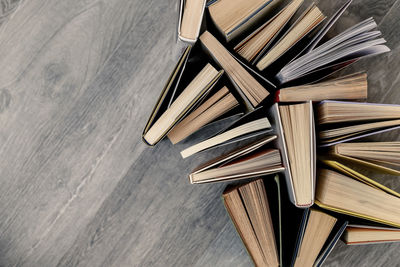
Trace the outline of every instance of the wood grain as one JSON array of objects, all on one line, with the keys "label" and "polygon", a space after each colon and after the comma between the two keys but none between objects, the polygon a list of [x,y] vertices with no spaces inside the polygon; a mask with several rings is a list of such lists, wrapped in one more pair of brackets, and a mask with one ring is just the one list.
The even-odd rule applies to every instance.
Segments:
[{"label": "wood grain", "polygon": [[[178,147],[173,147],[166,139],[155,148],[146,147],[140,139],[142,129],[160,91],[183,47],[182,43],[176,43],[178,0],[83,0],[29,0],[1,0],[0,6],[0,266],[247,266],[251,263],[224,209],[220,196],[225,185],[190,185],[186,174],[216,151],[206,152],[184,161],[180,157]],[[400,39],[399,28],[400,2],[395,0],[373,1],[356,0],[335,29],[337,31],[373,15],[393,51],[384,56],[363,60],[344,72],[367,70],[369,82],[369,101],[400,103],[399,86]],[[328,258],[326,266],[396,266],[400,244],[394,244],[348,247],[340,243]],[[396,190],[400,190],[399,177],[385,177],[374,174],[373,177]],[[319,1],[322,10],[330,10],[339,3],[335,1]],[[398,131],[379,137],[389,140],[399,140]]]}]

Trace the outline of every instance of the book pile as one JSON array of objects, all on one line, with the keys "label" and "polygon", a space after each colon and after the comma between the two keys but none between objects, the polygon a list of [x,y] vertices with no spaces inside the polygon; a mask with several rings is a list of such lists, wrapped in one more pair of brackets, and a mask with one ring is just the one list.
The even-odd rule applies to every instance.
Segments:
[{"label": "book pile", "polygon": [[[152,147],[166,137],[174,144],[186,145],[181,151],[182,158],[190,158],[200,152],[227,145],[236,146],[232,151],[212,159],[198,167],[189,174],[190,184],[221,182],[229,183],[222,195],[223,202],[255,266],[321,266],[340,238],[348,245],[400,241],[400,194],[357,171],[352,167],[400,176],[400,141],[375,142],[364,138],[400,128],[400,105],[371,103],[366,103],[368,88],[366,71],[352,73],[337,77],[336,72],[363,58],[390,51],[373,18],[369,18],[330,38],[326,35],[350,4],[349,0],[332,15],[327,17],[315,2],[307,6],[300,0],[293,0],[285,4],[278,0],[182,0],[178,31],[180,40],[188,43],[161,93],[143,132],[143,141]],[[212,134],[199,140],[195,135],[208,129]]]}]

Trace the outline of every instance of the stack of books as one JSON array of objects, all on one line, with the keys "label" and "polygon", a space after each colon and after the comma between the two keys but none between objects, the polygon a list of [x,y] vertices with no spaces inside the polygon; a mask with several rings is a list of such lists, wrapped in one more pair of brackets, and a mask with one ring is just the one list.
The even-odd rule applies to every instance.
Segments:
[{"label": "stack of books", "polygon": [[[328,33],[351,3],[349,0],[328,18],[315,2],[307,6],[300,0],[293,0],[284,4],[279,0],[182,0],[178,31],[179,39],[187,44],[157,101],[143,132],[143,141],[152,147],[166,137],[174,144],[189,144],[181,150],[182,159],[190,158],[204,151],[217,148],[229,144],[237,147],[231,151],[209,160],[188,174],[191,184],[222,182],[229,183],[222,195],[223,202],[255,266],[321,266],[340,238],[349,245],[400,241],[400,194],[357,171],[353,167],[394,175],[400,175],[400,141],[376,142],[358,139],[400,129],[400,105],[371,103],[366,103],[368,90],[367,73],[362,71],[337,77],[338,71],[363,58],[390,51],[373,18],[369,18],[328,39]],[[211,125],[218,125],[219,129],[211,136],[193,143],[187,142],[197,133]]]}]

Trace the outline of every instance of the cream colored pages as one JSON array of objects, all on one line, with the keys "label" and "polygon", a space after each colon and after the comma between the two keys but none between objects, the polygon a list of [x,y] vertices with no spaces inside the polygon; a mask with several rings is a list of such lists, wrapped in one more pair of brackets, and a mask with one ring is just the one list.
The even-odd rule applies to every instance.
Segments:
[{"label": "cream colored pages", "polygon": [[277,100],[283,102],[294,102],[311,100],[314,101],[320,101],[329,99],[332,100],[347,100],[366,99],[368,90],[367,79],[367,73],[360,73],[348,76],[337,79],[309,85],[303,85],[284,88],[278,91]]},{"label": "cream colored pages", "polygon": [[251,103],[255,107],[270,94],[252,75],[250,75],[247,71],[239,62],[235,60],[225,47],[210,33],[206,31],[200,37],[201,41],[212,56],[226,72],[228,76],[232,79],[234,83],[243,93]]},{"label": "cream colored pages", "polygon": [[202,16],[204,11],[205,0],[185,0],[185,4],[184,8],[183,15],[181,22],[180,35],[182,37],[193,41],[197,39],[199,32],[200,25],[202,20]]},{"label": "cream colored pages", "polygon": [[305,36],[305,35],[325,18],[325,17],[318,8],[319,7],[313,6],[306,14],[275,46],[259,61],[256,65],[259,70],[263,70],[267,67],[282,55],[300,39]]},{"label": "cream colored pages", "polygon": [[339,210],[342,210],[349,214],[353,214],[358,217],[361,217],[391,225],[398,226],[400,225],[400,199],[381,190],[377,189],[336,172],[325,169],[319,170],[316,199],[325,206]]},{"label": "cream colored pages", "polygon": [[320,211],[315,210],[311,209],[306,228],[299,252],[299,253],[295,262],[294,267],[298,267],[313,266],[316,259],[324,244],[328,238],[337,220],[337,219],[331,216]]},{"label": "cream colored pages", "polygon": [[217,75],[218,71],[210,64],[207,64],[188,86],[184,90],[165,112],[161,115],[159,119],[155,122],[144,136],[144,138],[149,144],[153,144],[157,142],[163,135],[176,121],[182,114],[192,103],[198,97]]},{"label": "cream colored pages", "polygon": [[265,3],[271,0],[245,0],[247,1],[239,0],[218,0],[208,8],[211,16],[215,23],[223,32],[227,33],[233,30],[237,26],[245,19],[259,8]]},{"label": "cream colored pages", "polygon": [[293,15],[299,7],[303,2],[303,0],[294,0],[289,4],[275,17],[266,25],[255,34],[251,37],[243,44],[234,48],[240,55],[248,61],[252,61],[257,55],[268,43],[281,29]]},{"label": "cream colored pages", "polygon": [[211,97],[196,109],[192,112],[184,119],[180,122],[168,133],[168,137],[173,144],[175,144],[181,141],[190,135],[198,130],[203,126],[210,122],[219,117],[230,110],[239,105],[239,104],[233,95],[229,93],[229,90],[225,87],[224,87]]},{"label": "cream colored pages", "polygon": [[310,111],[310,102],[307,103],[283,106],[279,106],[283,130],[285,136],[288,158],[290,163],[290,167],[293,184],[293,188],[296,199],[296,204],[300,206],[307,206],[312,204],[313,198],[313,171],[311,167],[312,166],[313,154],[311,141],[312,139],[312,125]]},{"label": "cream colored pages", "polygon": [[253,121],[247,123],[232,129],[197,144],[190,147],[182,151],[181,152],[182,157],[185,158],[190,156],[196,153],[206,149],[225,142],[236,137],[249,133],[265,129],[272,127],[271,126],[267,118],[263,118]]}]

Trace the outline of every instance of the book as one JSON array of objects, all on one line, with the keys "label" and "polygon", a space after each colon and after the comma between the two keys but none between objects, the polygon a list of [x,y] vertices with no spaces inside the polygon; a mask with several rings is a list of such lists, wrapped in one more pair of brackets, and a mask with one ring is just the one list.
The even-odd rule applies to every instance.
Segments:
[{"label": "book", "polygon": [[365,73],[357,73],[317,83],[283,88],[276,92],[275,101],[278,102],[298,102],[311,100],[311,101],[334,100],[363,100],[367,98],[368,91],[367,74]]},{"label": "book", "polygon": [[[269,117],[272,125],[277,136],[276,145],[281,153],[282,159],[282,163],[285,168],[283,172],[286,183],[287,189],[289,196],[290,201],[297,207],[301,208],[305,208],[311,206],[313,202],[314,197],[315,183],[316,153],[315,152],[316,148],[315,143],[315,129],[314,122],[312,114],[312,107],[311,102],[309,102],[310,114],[309,124],[308,125],[311,136],[309,136],[310,140],[305,142],[310,144],[311,148],[305,151],[312,151],[310,162],[313,166],[309,165],[312,170],[311,175],[312,175],[311,180],[311,197],[310,195],[311,201],[308,203],[303,203],[303,201],[299,201],[295,192],[294,183],[294,179],[291,170],[291,163],[289,160],[287,143],[286,138],[284,131],[282,119],[278,103],[273,104],[268,112]],[[307,125],[303,123],[303,127]]]},{"label": "book", "polygon": [[342,240],[344,241],[346,245],[359,245],[372,244],[383,243],[400,242],[400,229],[396,228],[388,227],[382,227],[366,225],[357,225],[349,224],[342,236]]},{"label": "book", "polygon": [[239,91],[247,98],[253,107],[258,106],[269,94],[269,92],[241,65],[212,34],[207,31],[200,36],[201,42],[207,50],[215,60],[225,71]]},{"label": "book", "polygon": [[232,151],[209,161],[196,168],[189,176],[190,183],[195,184],[226,181],[239,180],[241,179],[257,177],[263,175],[280,172],[284,169],[282,165],[279,150],[271,148],[269,144],[277,138],[276,136],[267,136],[250,144]]},{"label": "book", "polygon": [[167,135],[171,142],[175,144],[181,141],[198,130],[202,127],[223,115],[233,109],[239,105],[239,103],[226,86],[224,86],[203,103],[175,126]]},{"label": "book", "polygon": [[283,84],[305,76],[321,68],[328,66],[333,63],[336,64],[367,56],[375,55],[391,51],[385,44],[386,43],[385,39],[381,38],[381,32],[376,29],[377,25],[372,17],[365,20],[351,27],[345,31],[313,49],[305,54],[293,60],[281,69],[276,77],[282,85]]},{"label": "book", "polygon": [[313,29],[319,24],[326,18],[316,5],[313,3],[304,13],[292,26],[285,34],[280,40],[278,40],[274,46],[257,62],[256,66],[261,72],[274,62],[286,52],[295,44],[309,33]]},{"label": "book", "polygon": [[348,143],[343,143],[337,144],[331,147],[328,153],[332,156],[346,162],[350,162],[359,165],[381,172],[394,175],[400,175],[400,142],[395,141],[393,142],[370,142]]},{"label": "book", "polygon": [[[332,27],[346,10],[353,0],[347,0],[336,12],[321,25],[318,30],[314,30],[292,47],[285,53],[286,54],[274,63],[275,68],[269,68],[268,73],[275,77],[283,67],[296,59],[308,53],[321,44],[321,42],[327,38],[326,35]],[[318,69],[312,71],[306,75],[285,83],[285,87],[296,85],[313,83],[317,82],[344,68],[357,61],[360,58],[354,58],[349,60],[340,62],[334,62]],[[276,76],[274,82],[282,86],[283,83]],[[265,50],[254,60],[257,61],[261,55],[265,54]]]},{"label": "book", "polygon": [[[209,56],[199,42],[193,45],[189,45],[186,47],[174,68],[165,85],[147,122],[142,134],[143,141],[148,145],[150,145],[143,137],[155,122],[172,104],[202,69],[206,64],[215,60]],[[234,86],[229,77],[225,74],[223,70],[220,70],[218,76],[209,87],[209,89],[187,109],[183,115],[160,139],[160,140],[171,131],[195,109],[202,105],[212,97],[208,96],[216,94],[216,89],[225,87],[229,88],[229,93],[232,95],[227,96],[224,100],[213,105],[211,110],[207,109],[207,111],[191,123],[201,124],[215,116],[215,114],[211,115],[212,110],[217,111],[217,113],[223,112],[222,105],[227,102],[231,103],[236,101],[238,102],[233,109],[223,113],[224,114],[212,121],[208,122],[195,131],[202,129],[209,124],[214,123],[218,124],[218,120],[222,120],[227,116],[237,116],[249,113],[255,109],[244,95]],[[232,97],[236,98],[234,101]]]},{"label": "book", "polygon": [[209,138],[191,146],[181,151],[181,156],[185,158],[204,150],[209,149],[228,142],[238,141],[238,138],[247,139],[251,137],[253,133],[263,134],[272,131],[270,121],[264,113],[261,106],[260,109],[256,109],[253,113],[249,113],[250,115],[245,116],[240,119],[232,124],[228,127],[215,135]]},{"label": "book", "polygon": [[332,101],[322,101],[317,107],[317,119],[320,126],[319,136],[321,144],[331,145],[345,141],[349,141],[379,133],[396,129],[400,127],[400,105],[381,104],[371,103],[348,102]]},{"label": "book", "polygon": [[358,122],[386,120],[391,120],[400,119],[400,105],[392,104],[365,103],[355,102],[335,101],[331,101],[327,100],[321,102],[321,104],[317,106],[318,118],[318,124],[327,124],[347,122]]},{"label": "book", "polygon": [[334,211],[340,213],[361,218],[396,227],[400,227],[400,198],[377,188],[334,171],[326,169],[321,169],[318,174],[318,180],[316,194],[316,199],[315,203],[322,208]]},{"label": "book", "polygon": [[228,42],[235,38],[256,24],[266,15],[276,7],[282,0],[249,0],[245,1],[237,0],[213,0],[208,6],[210,16],[216,27]]},{"label": "book", "polygon": [[173,102],[160,116],[153,124],[146,129],[143,138],[149,145],[154,145],[162,139],[168,132],[187,112],[195,103],[201,99],[204,95],[215,83],[222,74],[222,72],[217,71],[211,64],[207,64],[198,74],[184,90]]},{"label": "book", "polygon": [[[361,133],[374,132],[379,129],[386,129],[400,125],[400,120],[389,120],[385,121],[366,123],[359,125],[347,126],[334,129],[323,130],[318,133],[322,143],[330,142],[339,140],[345,138],[352,137],[356,135]],[[356,139],[355,137],[350,140]],[[362,137],[367,136],[363,135]]]},{"label": "book", "polygon": [[303,0],[293,0],[277,14],[261,26],[254,31],[234,47],[234,50],[242,57],[249,62],[253,61],[258,54],[274,39],[293,16],[303,2]]},{"label": "book", "polygon": [[300,226],[296,249],[293,257],[292,266],[296,267],[301,266],[313,266],[317,260],[317,258],[321,251],[324,245],[327,241],[337,221],[337,218],[318,210],[312,208],[305,210],[303,220]]},{"label": "book", "polygon": [[295,204],[299,207],[308,207],[312,205],[314,200],[315,174],[316,159],[315,157],[314,116],[311,102],[306,102],[306,103],[287,105],[280,105],[279,108],[280,119],[282,126],[282,133],[284,137],[285,146],[289,164],[288,167],[293,185],[293,193],[296,200]]},{"label": "book", "polygon": [[336,171],[361,182],[381,190],[396,197],[400,198],[400,193],[397,192],[393,190],[362,174],[358,172],[346,165],[334,160],[328,159],[320,159],[320,160],[324,165],[328,166]]},{"label": "book", "polygon": [[172,99],[175,94],[183,72],[188,61],[189,56],[192,46],[189,45],[185,48],[180,57],[163,88],[158,99],[156,104],[153,109],[149,118],[142,133],[142,140],[145,144],[150,145],[143,137],[158,117],[169,107],[169,103]]},{"label": "book", "polygon": [[352,0],[346,0],[340,8],[330,17],[318,31],[314,34],[310,40],[307,40],[307,44],[304,46],[300,52],[296,53],[295,57],[291,60],[294,60],[299,57],[309,52],[314,49],[317,45],[319,45],[321,41],[336,22],[346,10],[352,2]]},{"label": "book", "polygon": [[256,266],[279,266],[278,252],[275,237],[274,228],[264,183],[261,178],[243,185],[227,187],[222,195],[223,201],[233,223],[253,261]]},{"label": "book", "polygon": [[180,40],[191,43],[195,43],[199,35],[205,7],[206,3],[206,0],[181,0],[180,14],[178,26],[178,36]]}]

